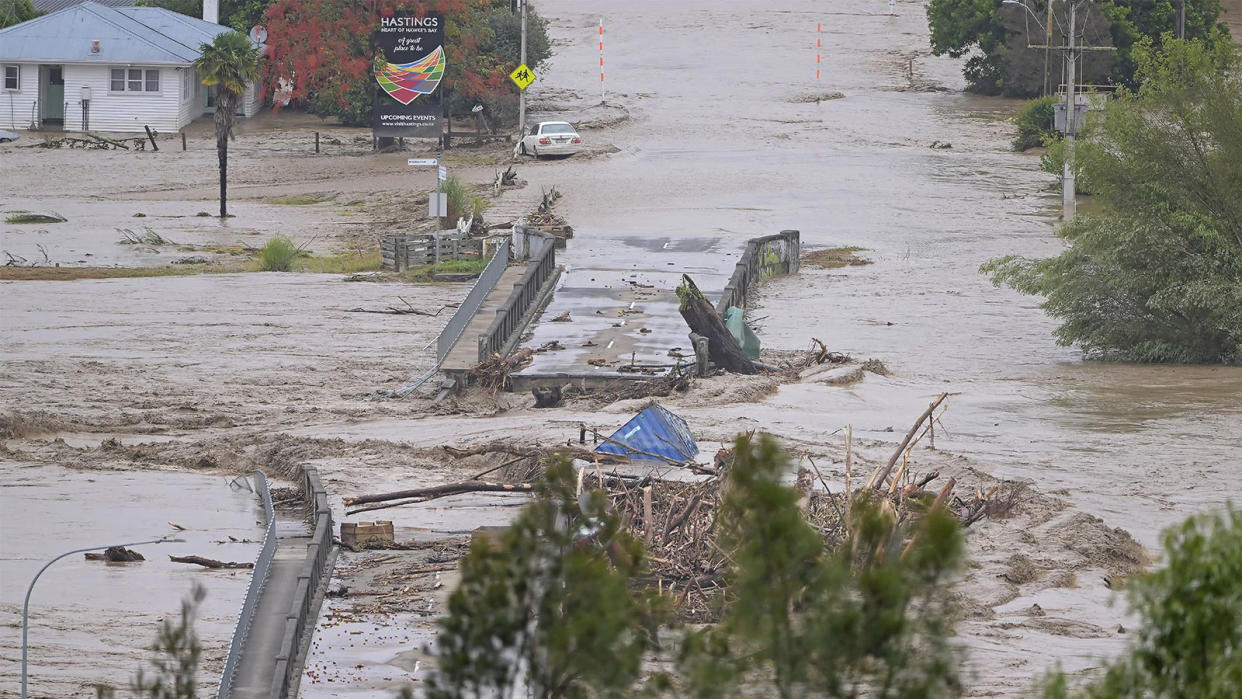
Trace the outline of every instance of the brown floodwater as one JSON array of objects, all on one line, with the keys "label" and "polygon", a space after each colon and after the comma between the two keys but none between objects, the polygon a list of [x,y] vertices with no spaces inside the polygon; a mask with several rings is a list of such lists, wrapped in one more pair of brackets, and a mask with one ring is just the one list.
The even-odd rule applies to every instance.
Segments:
[{"label": "brown floodwater", "polygon": [[[682,410],[696,429],[755,428],[823,444],[839,444],[838,427],[851,422],[861,438],[895,441],[936,394],[953,393],[936,446],[965,456],[1000,478],[1027,479],[1155,549],[1160,530],[1195,513],[1217,509],[1236,496],[1242,446],[1242,367],[1128,365],[1084,361],[1080,352],[1054,343],[1055,322],[1039,308],[1039,300],[994,286],[977,270],[984,261],[1004,255],[1050,256],[1063,248],[1054,230],[1059,205],[1055,179],[1039,170],[1037,158],[1010,152],[1016,101],[965,95],[960,60],[930,57],[923,4],[899,1],[896,16],[888,16],[886,2],[854,3],[847,12],[816,2],[631,2],[544,0],[558,51],[531,91],[536,116],[588,118],[599,99],[597,22],[604,17],[608,102],[625,105],[632,119],[586,137],[610,140],[620,151],[608,158],[527,163],[522,175],[538,186],[558,185],[576,237],[559,260],[567,266],[564,287],[652,269],[651,257],[634,241],[715,237],[696,262],[700,276],[728,274],[744,239],[796,227],[806,248],[857,245],[872,264],[829,271],[812,269],[767,283],[748,314],[768,347],[807,348],[812,336],[856,357],[881,359],[893,373],[852,386],[788,385],[759,403]],[[968,635],[972,693],[1024,693],[1032,676],[1058,661],[1076,672],[1121,649],[1125,636],[1017,630],[1001,638],[994,631]],[[1001,618],[1036,601],[1062,618],[1116,627],[1119,611],[1109,611],[1114,595],[1092,575],[1075,587],[1028,596],[992,608]],[[816,23],[823,25],[822,76],[815,81]],[[836,91],[840,98],[807,101]]]},{"label": "brown floodwater", "polygon": [[[1009,151],[1015,101],[964,94],[960,60],[930,57],[922,4],[900,1],[894,17],[880,1],[837,12],[814,2],[633,2],[621,9],[610,3],[548,0],[541,7],[561,43],[531,101],[541,114],[571,113],[599,100],[596,24],[604,17],[608,100],[623,103],[635,118],[596,137],[610,139],[621,151],[605,160],[559,161],[530,169],[532,182],[557,184],[577,236],[563,256],[569,284],[595,272],[641,270],[647,257],[630,239],[716,237],[719,241],[701,254],[702,273],[729,271],[744,239],[788,228],[801,229],[804,248],[855,245],[872,264],[829,271],[804,268],[799,276],[769,281],[749,315],[769,347],[800,348],[817,336],[835,350],[882,360],[895,374],[844,390],[815,384],[787,386],[760,406],[736,406],[734,413],[800,436],[826,435],[849,421],[862,436],[884,439],[889,427],[900,432],[941,390],[955,394],[938,444],[989,464],[997,476],[1032,479],[1044,490],[1066,489],[1072,502],[1154,546],[1159,530],[1193,512],[1220,507],[1234,493],[1242,449],[1242,367],[1150,366],[1084,362],[1078,350],[1057,346],[1038,299],[993,286],[977,269],[988,259],[1010,254],[1047,257],[1063,247],[1053,233],[1058,202],[1055,179],[1039,170],[1037,158]],[[823,24],[822,76],[815,81],[816,23]],[[840,92],[841,98],[805,103],[805,97]]]},{"label": "brown floodwater", "polygon": [[58,467],[21,465],[0,458],[0,619],[0,697],[20,694],[21,607],[29,582],[43,564],[61,552],[89,546],[142,541],[166,536],[186,541],[134,547],[146,561],[120,564],[86,561],[81,553],[61,559],[44,572],[31,593],[29,637],[29,690],[32,697],[93,696],[92,684],[98,682],[124,688],[137,669],[145,665],[161,619],[175,616],[194,583],[201,583],[207,591],[195,628],[206,651],[198,679],[201,693],[213,693],[250,578],[249,571],[211,571],[169,561],[168,555],[200,555],[225,561],[254,561],[262,535],[262,508],[251,491],[231,488],[224,477],[152,471],[132,472],[85,472]]}]

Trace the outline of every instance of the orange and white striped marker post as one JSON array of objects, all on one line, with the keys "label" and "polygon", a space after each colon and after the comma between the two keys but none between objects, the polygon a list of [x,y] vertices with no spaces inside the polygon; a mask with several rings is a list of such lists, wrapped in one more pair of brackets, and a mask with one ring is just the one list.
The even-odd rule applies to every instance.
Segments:
[{"label": "orange and white striped marker post", "polygon": [[821,70],[820,66],[821,62],[822,42],[822,23],[817,23],[817,36],[816,43],[817,47],[816,58],[816,80],[819,81],[821,76]]},{"label": "orange and white striped marker post", "polygon": [[604,81],[605,77],[604,68],[604,53],[603,36],[604,30],[602,17],[599,21],[599,60],[600,70],[601,92],[601,103],[605,102],[605,92]]}]

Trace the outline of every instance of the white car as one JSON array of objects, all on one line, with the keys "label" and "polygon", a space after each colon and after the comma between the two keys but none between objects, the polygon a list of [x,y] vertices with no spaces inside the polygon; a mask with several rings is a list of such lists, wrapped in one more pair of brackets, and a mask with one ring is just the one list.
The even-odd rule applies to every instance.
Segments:
[{"label": "white car", "polygon": [[0,130],[0,143],[10,142],[16,140],[20,137],[18,133],[11,131]]},{"label": "white car", "polygon": [[524,155],[532,155],[537,158],[544,156],[557,155],[569,156],[582,150],[582,139],[570,123],[561,121],[551,121],[535,123],[520,142],[518,148],[519,152]]}]

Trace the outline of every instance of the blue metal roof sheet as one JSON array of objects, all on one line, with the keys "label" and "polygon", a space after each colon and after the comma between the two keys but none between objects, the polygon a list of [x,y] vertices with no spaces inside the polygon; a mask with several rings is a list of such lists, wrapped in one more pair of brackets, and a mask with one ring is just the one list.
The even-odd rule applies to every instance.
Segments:
[{"label": "blue metal roof sheet", "polygon": [[594,451],[634,457],[641,460],[645,457],[634,449],[680,461],[688,461],[698,454],[699,449],[685,421],[658,404],[653,403],[638,414],[610,436],[611,441],[598,446]]},{"label": "blue metal roof sheet", "polygon": [[[92,2],[83,3],[0,30],[0,60],[51,63],[144,64],[189,64],[199,56],[198,46],[231,29],[159,8],[111,8]],[[99,41],[100,51],[94,54],[91,50],[93,41]]]}]

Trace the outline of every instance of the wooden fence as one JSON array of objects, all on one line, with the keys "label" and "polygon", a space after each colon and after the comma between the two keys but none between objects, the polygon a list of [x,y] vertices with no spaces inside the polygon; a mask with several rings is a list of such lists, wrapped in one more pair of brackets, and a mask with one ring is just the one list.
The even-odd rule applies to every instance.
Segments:
[{"label": "wooden fence", "polygon": [[437,263],[437,241],[439,246],[439,261],[480,259],[482,252],[482,239],[472,238],[455,231],[444,231],[438,236],[431,233],[402,234],[382,236],[381,241],[382,264],[384,269],[398,272]]}]

